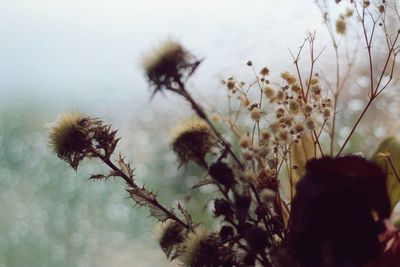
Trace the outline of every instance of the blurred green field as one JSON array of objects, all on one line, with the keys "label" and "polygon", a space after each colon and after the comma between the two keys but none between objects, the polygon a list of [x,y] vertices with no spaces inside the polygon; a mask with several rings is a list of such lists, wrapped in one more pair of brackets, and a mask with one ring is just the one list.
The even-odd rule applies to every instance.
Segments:
[{"label": "blurred green field", "polygon": [[[157,243],[154,232],[155,220],[149,217],[146,210],[133,207],[133,201],[127,198],[123,184],[118,181],[98,182],[88,181],[89,175],[105,169],[97,162],[86,161],[76,173],[54,155],[47,143],[48,123],[56,118],[54,114],[40,106],[31,105],[26,107],[19,107],[3,109],[0,115],[0,267],[59,267],[112,266],[116,267],[141,266],[169,266]],[[184,198],[188,185],[179,181],[191,171],[183,170],[177,172],[175,164],[167,166],[164,160],[158,160],[143,171],[144,167],[139,164],[138,173],[147,175],[138,179],[157,191],[162,190],[160,198],[165,203],[172,204],[176,196]],[[175,157],[168,156],[167,148],[160,152],[160,147],[148,147],[147,156],[162,159],[166,157],[175,162]],[[172,177],[176,175],[176,179],[160,179],[164,176]],[[196,201],[192,201],[192,207],[196,207]]]}]

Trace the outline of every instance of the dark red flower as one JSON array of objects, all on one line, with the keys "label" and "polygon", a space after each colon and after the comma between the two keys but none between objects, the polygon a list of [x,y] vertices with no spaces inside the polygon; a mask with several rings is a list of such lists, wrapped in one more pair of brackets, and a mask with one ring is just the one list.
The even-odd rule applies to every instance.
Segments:
[{"label": "dark red flower", "polygon": [[370,259],[378,255],[381,248],[377,235],[383,230],[382,220],[390,216],[390,204],[386,189],[386,175],[379,167],[363,158],[354,156],[346,156],[338,158],[324,158],[312,160],[307,164],[305,174],[297,185],[297,192],[292,204],[291,218],[289,226],[288,245],[291,252],[301,263],[308,267],[327,266],[339,267],[344,266],[360,266]]}]

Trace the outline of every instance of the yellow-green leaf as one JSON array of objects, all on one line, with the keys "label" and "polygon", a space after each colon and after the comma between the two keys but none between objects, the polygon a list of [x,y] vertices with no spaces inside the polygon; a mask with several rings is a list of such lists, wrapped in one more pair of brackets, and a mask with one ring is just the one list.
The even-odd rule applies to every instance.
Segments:
[{"label": "yellow-green leaf", "polygon": [[[381,141],[376,150],[372,155],[371,160],[378,164],[387,174],[387,186],[392,208],[400,201],[400,181],[398,175],[400,172],[400,137],[394,136],[389,137]],[[393,163],[393,168],[391,163],[391,162]]]}]

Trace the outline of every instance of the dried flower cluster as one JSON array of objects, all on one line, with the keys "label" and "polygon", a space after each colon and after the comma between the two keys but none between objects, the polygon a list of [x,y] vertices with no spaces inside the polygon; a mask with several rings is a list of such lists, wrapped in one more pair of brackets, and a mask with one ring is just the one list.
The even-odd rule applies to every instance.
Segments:
[{"label": "dried flower cluster", "polygon": [[[70,113],[62,115],[50,134],[50,141],[57,155],[75,169],[84,158],[98,158],[110,168],[110,173],[91,175],[92,179],[122,178],[127,185],[127,192],[137,205],[147,207],[152,217],[160,221],[159,244],[168,258],[190,267],[244,266],[291,267],[399,266],[400,249],[399,215],[391,212],[400,198],[399,153],[400,141],[392,138],[384,140],[369,160],[359,156],[343,156],[350,140],[371,105],[390,84],[395,76],[396,57],[399,52],[398,38],[400,31],[388,32],[388,10],[394,10],[394,22],[400,29],[400,18],[397,6],[390,1],[383,1],[373,5],[368,1],[347,1],[348,8],[336,21],[331,20],[325,1],[316,1],[323,15],[336,55],[336,81],[330,82],[325,74],[315,72],[317,61],[322,52],[316,53],[314,32],[308,35],[296,53],[291,52],[295,70],[281,72],[279,80],[273,81],[270,74],[274,71],[265,66],[257,70],[252,60],[246,64],[254,74],[254,81],[246,83],[231,77],[224,81],[229,110],[210,115],[192,96],[186,87],[186,81],[201,63],[179,43],[170,40],[143,58],[143,68],[154,94],[162,90],[180,95],[189,103],[195,114],[173,130],[171,146],[182,166],[193,160],[206,173],[191,190],[207,185],[215,186],[211,203],[218,227],[209,230],[199,222],[194,221],[189,211],[179,202],[174,209],[166,208],[158,201],[156,193],[135,182],[133,169],[121,155],[114,157],[118,139],[115,131],[101,121],[78,113]],[[341,93],[349,84],[345,82],[351,74],[350,62],[345,74],[339,70],[343,63],[339,59],[340,39],[351,33],[349,25],[358,25],[364,37],[371,78],[367,104],[344,139],[338,139],[336,122]],[[374,65],[372,41],[378,25],[384,34],[387,44],[387,59],[383,66]],[[310,57],[308,69],[299,63],[304,54]],[[335,1],[339,5],[344,5],[346,1]]]}]

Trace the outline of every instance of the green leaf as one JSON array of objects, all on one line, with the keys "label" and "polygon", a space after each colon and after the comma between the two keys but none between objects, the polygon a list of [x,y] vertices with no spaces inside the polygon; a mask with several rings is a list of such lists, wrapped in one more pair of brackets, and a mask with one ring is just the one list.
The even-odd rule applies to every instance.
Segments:
[{"label": "green leaf", "polygon": [[[400,172],[400,137],[394,136],[385,138],[378,146],[378,147],[371,157],[371,160],[379,165],[387,174],[387,187],[392,209],[400,200],[400,181],[398,175]],[[393,163],[393,168],[391,163],[391,162]]]}]

